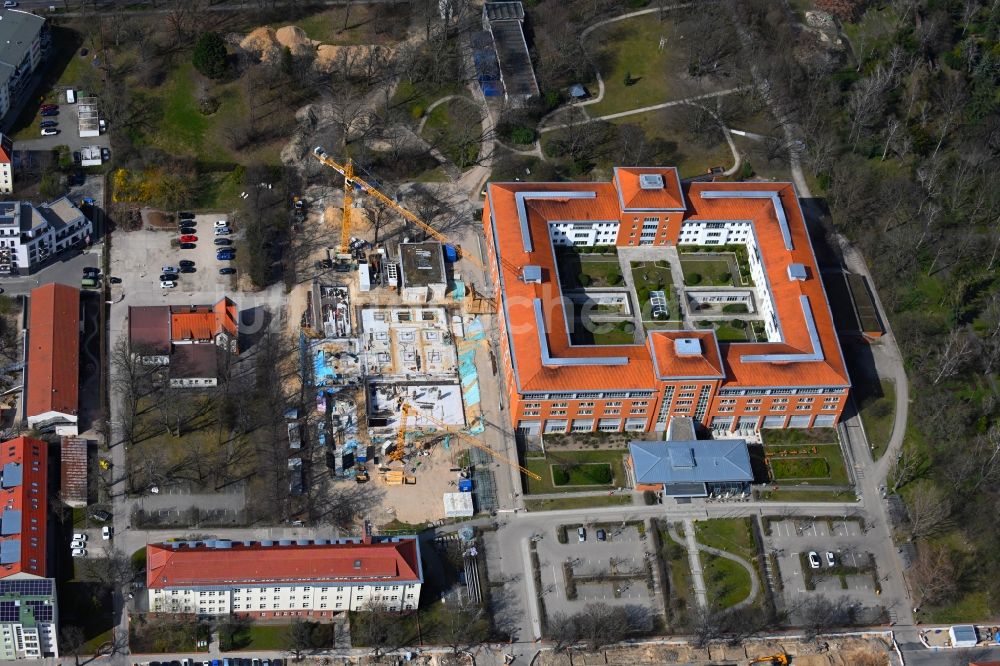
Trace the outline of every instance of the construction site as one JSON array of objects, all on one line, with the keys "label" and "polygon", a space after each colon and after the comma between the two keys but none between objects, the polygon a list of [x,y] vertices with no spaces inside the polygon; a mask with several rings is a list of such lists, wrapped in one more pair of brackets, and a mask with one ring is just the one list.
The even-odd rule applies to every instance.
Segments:
[{"label": "construction site", "polygon": [[[295,414],[289,425],[289,441],[298,458],[312,462],[313,476],[326,483],[365,483],[379,486],[386,515],[372,517],[376,523],[400,522],[418,524],[494,510],[496,502],[495,465],[520,465],[485,445],[478,367],[493,367],[486,331],[493,303],[461,275],[482,266],[480,259],[466,257],[459,245],[420,220],[417,216],[355,174],[353,165],[335,163],[320,147],[311,155],[344,180],[342,208],[328,205],[320,210],[307,210],[308,195],[295,200],[302,224],[319,226],[317,235],[330,239],[330,247],[318,247],[312,262],[324,271],[292,295],[298,312],[302,383],[316,395],[312,414]],[[400,220],[395,241],[373,243],[362,204],[365,199],[390,207]],[[300,463],[296,461],[290,490],[300,487]]]}]

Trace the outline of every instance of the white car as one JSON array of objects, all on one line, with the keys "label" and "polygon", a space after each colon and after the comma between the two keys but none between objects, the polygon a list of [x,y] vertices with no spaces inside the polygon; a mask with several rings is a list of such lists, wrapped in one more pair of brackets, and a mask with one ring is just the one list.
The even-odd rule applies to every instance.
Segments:
[{"label": "white car", "polygon": [[818,553],[815,551],[810,551],[807,556],[809,562],[810,568],[815,569],[819,569],[821,565],[820,559]]},{"label": "white car", "polygon": [[227,227],[229,223],[225,220],[216,220],[214,224],[215,227]]},{"label": "white car", "polygon": [[113,532],[113,527],[106,525],[102,527],[102,540],[110,540],[112,536]]},{"label": "white car", "polygon": [[165,266],[161,268],[161,273],[174,273],[174,274],[178,273],[178,269],[176,267],[170,266]]},{"label": "white car", "polygon": [[15,8],[17,7],[19,3],[17,1],[13,0],[5,0],[4,3],[4,8]]},{"label": "white car", "polygon": [[82,549],[86,547],[86,542],[79,540],[73,540],[70,545],[72,549]]},{"label": "white car", "polygon": [[162,281],[161,280],[160,285],[162,289],[170,289],[175,288],[177,283],[174,281]]},{"label": "white car", "polygon": [[228,226],[224,226],[220,227],[215,227],[215,236],[221,236],[230,234],[230,230]]},{"label": "white car", "polygon": [[826,563],[828,567],[832,567],[836,566],[835,554],[831,551],[827,551],[825,554]]},{"label": "white car", "polygon": [[74,548],[72,551],[72,557],[86,557],[87,553],[86,549],[82,548]]},{"label": "white car", "polygon": [[59,130],[55,128],[42,128],[40,131],[41,136],[53,136],[59,134]]},{"label": "white car", "polygon": [[87,541],[88,537],[85,533],[74,533],[72,536],[72,540],[77,541]]}]

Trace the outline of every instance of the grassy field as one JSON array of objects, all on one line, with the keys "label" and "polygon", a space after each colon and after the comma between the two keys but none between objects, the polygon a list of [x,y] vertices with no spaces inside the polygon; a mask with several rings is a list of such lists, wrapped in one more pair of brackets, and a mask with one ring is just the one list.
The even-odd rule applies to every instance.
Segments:
[{"label": "grassy field", "polygon": [[[768,458],[775,481],[784,481],[799,480],[814,483],[818,480],[824,484],[845,485],[849,483],[845,462],[839,444],[822,444],[801,446],[765,446],[765,454]],[[785,451],[785,455],[777,455]]]},{"label": "grassy field", "polygon": [[739,328],[726,321],[715,321],[713,324],[718,340],[722,342],[740,342],[748,340],[749,328]]},{"label": "grassy field", "polygon": [[[592,341],[590,344],[602,345],[611,345],[634,344],[634,325],[630,322],[617,322],[613,323],[603,322],[590,324],[595,329],[590,334]],[[586,342],[576,344],[587,344]]]},{"label": "grassy field", "polygon": [[557,256],[561,284],[564,289],[574,289],[584,287],[607,287],[621,284],[623,278],[620,265],[616,256],[590,255],[581,254],[572,250],[561,250]]},{"label": "grassy field", "polygon": [[481,118],[478,108],[470,101],[463,99],[456,99],[441,104],[434,108],[428,116],[422,132],[423,137],[440,151],[459,168],[465,168],[476,160],[479,151]]},{"label": "grassy field", "polygon": [[655,291],[665,291],[667,303],[667,316],[658,320],[680,320],[680,306],[673,284],[670,268],[663,262],[632,262],[630,266],[632,274],[632,281],[636,291],[637,305],[641,310],[643,320],[651,320],[650,292]]},{"label": "grassy field", "polygon": [[935,607],[922,606],[919,613],[915,614],[915,618],[922,623],[941,624],[948,624],[980,621],[984,618],[992,616],[989,602],[988,593],[984,590],[973,590],[964,594],[954,603],[947,606]]},{"label": "grassy field", "polygon": [[669,108],[627,116],[613,120],[614,125],[634,125],[643,129],[649,139],[657,139],[662,142],[665,154],[660,159],[670,159],[666,163],[677,168],[681,177],[686,178],[707,173],[711,168],[721,166],[728,169],[733,163],[733,156],[720,127],[714,142],[708,143],[694,144],[690,138],[676,129],[679,124],[676,118],[676,112]]},{"label": "grassy field", "polygon": [[733,519],[714,519],[695,522],[696,540],[701,544],[730,552],[751,561],[756,557],[756,549],[751,528],[751,518],[735,518]]},{"label": "grassy field", "polygon": [[713,555],[709,553],[700,553],[709,604],[724,608],[728,608],[746,599],[751,591],[752,585],[750,575],[743,566],[726,558]]},{"label": "grassy field", "polygon": [[390,102],[391,107],[403,107],[412,119],[417,120],[424,116],[428,106],[439,98],[449,95],[462,93],[464,91],[457,83],[434,88],[422,88],[404,79],[397,86],[393,97]]},{"label": "grassy field", "polygon": [[[688,93],[678,88],[676,77],[685,71],[684,57],[680,50],[669,46],[673,40],[679,38],[674,22],[651,20],[647,15],[611,24],[594,31],[589,38],[605,83],[605,97],[601,102],[590,107],[594,115],[604,115],[664,102],[676,98],[687,97]],[[667,47],[660,49],[661,38],[665,39]]]},{"label": "grassy field", "polygon": [[396,43],[405,40],[406,36],[407,5],[391,5],[380,6],[357,4],[346,7],[331,8],[285,22],[272,24],[275,29],[291,24],[301,28],[310,39],[326,44],[339,45],[382,44]]},{"label": "grassy field", "polygon": [[890,380],[880,380],[879,394],[867,395],[860,395],[856,397],[861,417],[874,459],[879,459],[885,451],[891,437],[895,416],[895,403],[896,399],[894,382]]},{"label": "grassy field", "polygon": [[681,265],[684,271],[684,284],[688,286],[736,286],[736,279],[730,260],[723,258],[692,258],[691,255],[681,254],[680,259]]},{"label": "grassy field", "polygon": [[575,509],[583,509],[597,507],[627,505],[633,504],[631,495],[601,495],[599,496],[569,497],[554,499],[526,499],[524,503],[526,508],[530,511],[545,511]]},{"label": "grassy field", "polygon": [[[610,466],[613,476],[612,483],[607,485],[622,485],[625,478],[623,463],[623,451],[616,451],[587,450],[585,451],[562,451],[551,453],[545,458],[527,458],[525,464],[528,469],[542,477],[541,482],[529,477],[524,477],[524,491],[526,495],[534,494],[560,492],[571,492],[575,490],[592,490],[594,487],[570,489],[563,486],[557,487],[553,481],[552,471],[556,466],[561,465],[570,467],[574,465],[603,464]],[[582,467],[577,467],[573,469],[582,469]]]},{"label": "grassy field", "polygon": [[589,463],[572,467],[566,470],[566,480],[561,483],[556,477],[558,467],[550,465],[550,470],[553,477],[553,485],[562,487],[567,486],[607,486],[612,484],[609,482],[604,482],[599,480],[602,474],[613,477],[613,472],[610,464],[603,463]]}]

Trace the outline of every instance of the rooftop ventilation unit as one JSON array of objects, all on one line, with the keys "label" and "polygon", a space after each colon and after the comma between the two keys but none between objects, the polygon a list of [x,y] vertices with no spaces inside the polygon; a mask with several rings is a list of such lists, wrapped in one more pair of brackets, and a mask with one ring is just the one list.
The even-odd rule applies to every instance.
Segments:
[{"label": "rooftop ventilation unit", "polygon": [[805,265],[798,263],[793,263],[788,265],[787,270],[789,280],[794,281],[803,281],[807,279],[807,273]]},{"label": "rooftop ventilation unit", "polygon": [[275,544],[273,540],[263,540],[259,543],[261,547],[271,547]]},{"label": "rooftop ventilation unit", "polygon": [[315,539],[313,543],[316,545],[326,545],[329,543],[328,540],[324,539]]},{"label": "rooftop ventilation unit", "polygon": [[522,270],[522,280],[526,283],[533,283],[537,284],[542,282],[542,272],[540,266],[532,265],[525,265]]},{"label": "rooftop ventilation unit", "polygon": [[658,174],[641,174],[639,177],[640,188],[646,190],[664,189],[664,180],[662,175]]},{"label": "rooftop ventilation unit", "polygon": [[701,343],[699,339],[695,338],[679,338],[674,341],[675,353],[679,356],[693,356],[701,354]]},{"label": "rooftop ventilation unit", "polygon": [[361,560],[354,560],[354,561],[353,565],[354,569],[360,570],[361,568]]},{"label": "rooftop ventilation unit", "polygon": [[232,542],[229,540],[217,540],[215,543],[215,547],[219,549],[230,549],[232,546]]},{"label": "rooftop ventilation unit", "polygon": [[296,544],[300,546],[307,546],[311,543],[309,539],[297,539]]},{"label": "rooftop ventilation unit", "polygon": [[292,545],[292,540],[286,539],[282,539],[278,541],[278,545],[281,546],[288,546]]}]

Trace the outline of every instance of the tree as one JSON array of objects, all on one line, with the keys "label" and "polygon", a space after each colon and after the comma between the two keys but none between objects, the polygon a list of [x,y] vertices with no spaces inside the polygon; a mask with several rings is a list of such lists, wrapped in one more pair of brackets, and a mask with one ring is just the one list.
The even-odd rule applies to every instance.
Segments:
[{"label": "tree", "polygon": [[856,605],[850,599],[840,598],[835,601],[820,595],[813,595],[802,603],[799,609],[801,624],[806,636],[810,640],[820,634],[834,629],[847,627],[853,625],[856,620]]},{"label": "tree", "polygon": [[907,511],[909,522],[910,540],[916,540],[934,534],[942,528],[951,515],[952,508],[949,496],[931,481],[923,481],[916,485],[910,493],[907,503]]},{"label": "tree", "polygon": [[555,652],[560,652],[572,646],[580,640],[580,630],[578,625],[576,616],[571,616],[562,612],[558,612],[551,615],[546,625],[549,631],[549,638],[553,644],[553,648]]},{"label": "tree", "polygon": [[60,651],[64,654],[69,654],[73,656],[75,661],[76,666],[80,664],[79,654],[82,647],[86,641],[85,635],[81,627],[74,625],[64,625],[60,631],[59,641]]},{"label": "tree", "polygon": [[50,170],[43,172],[39,188],[40,193],[44,199],[53,199],[60,195],[63,191],[62,180],[62,175],[57,171]]},{"label": "tree", "polygon": [[224,39],[216,32],[206,32],[201,35],[197,41],[193,52],[192,63],[198,71],[209,78],[218,79],[226,75],[228,68],[228,56]]},{"label": "tree", "polygon": [[464,649],[469,649],[482,643],[488,638],[488,624],[484,618],[482,608],[471,604],[463,604],[450,607],[441,615],[438,630],[443,643],[452,648],[453,654],[457,654]]},{"label": "tree", "polygon": [[360,642],[371,649],[373,657],[379,659],[384,652],[393,650],[406,643],[403,625],[399,620],[398,614],[390,611],[384,606],[376,604],[372,604],[365,609],[354,614],[352,618],[351,635],[360,637]]},{"label": "tree", "polygon": [[629,630],[628,619],[625,609],[620,607],[613,607],[605,603],[595,603],[586,605],[583,611],[575,616],[575,620],[579,628],[581,639],[585,641],[590,651],[596,651],[605,646],[623,639]]},{"label": "tree", "polygon": [[933,605],[949,603],[955,599],[959,591],[956,570],[956,563],[949,548],[942,544],[919,543],[917,547],[917,556],[908,572],[910,578],[918,595],[920,603]]},{"label": "tree", "polygon": [[286,631],[283,641],[286,648],[293,656],[296,661],[300,661],[305,651],[312,647],[312,637],[314,624],[303,620],[300,618],[294,618]]}]

